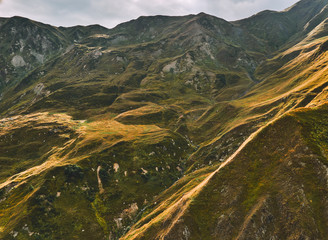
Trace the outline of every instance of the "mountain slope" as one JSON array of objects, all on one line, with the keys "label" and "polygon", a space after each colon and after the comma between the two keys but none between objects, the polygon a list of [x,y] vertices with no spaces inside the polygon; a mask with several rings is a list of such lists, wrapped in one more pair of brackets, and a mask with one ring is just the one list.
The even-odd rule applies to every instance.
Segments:
[{"label": "mountain slope", "polygon": [[[306,238],[325,239],[327,222],[327,173],[326,142],[324,138],[327,130],[325,124],[327,104],[318,109],[294,111],[268,126],[251,139],[237,155],[226,164],[222,166],[193,189],[188,190],[172,203],[172,197],[167,196],[158,203],[160,205],[149,216],[145,215],[123,239],[178,239],[182,238],[195,239],[247,239],[251,238],[260,239],[295,239]],[[163,211],[159,216],[156,211]],[[285,128],[286,124],[289,128]]]},{"label": "mountain slope", "polygon": [[234,22],[239,26],[245,28],[257,37],[266,41],[267,45],[274,50],[278,50],[283,47],[287,43],[289,47],[297,42],[307,33],[315,28],[319,23],[318,18],[322,21],[325,15],[324,11],[322,11],[328,3],[326,0],[304,0],[299,2],[282,12],[266,11],[261,12],[249,18]]},{"label": "mountain slope", "polygon": [[0,52],[4,68],[0,69],[2,78],[0,108],[0,239],[324,239],[327,234],[327,125],[327,39],[326,35],[327,1],[303,1],[282,12],[266,11],[237,22],[229,22],[203,13],[179,17],[156,16],[139,18],[110,29],[96,25],[84,27],[58,28],[18,17],[0,20],[0,29],[4,32]]}]

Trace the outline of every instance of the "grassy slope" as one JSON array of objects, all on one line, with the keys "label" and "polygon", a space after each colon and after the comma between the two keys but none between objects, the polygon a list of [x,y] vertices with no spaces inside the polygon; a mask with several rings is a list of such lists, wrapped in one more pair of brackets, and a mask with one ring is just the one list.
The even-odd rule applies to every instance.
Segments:
[{"label": "grassy slope", "polygon": [[[36,146],[29,144],[30,152],[39,151],[39,156],[35,160],[28,156],[22,157],[25,161],[17,162],[12,167],[16,174],[8,179],[9,170],[3,169],[1,181],[1,238],[13,236],[18,229],[20,239],[24,239],[32,232],[34,238],[46,239],[76,237],[88,239],[92,236],[117,235],[123,231],[122,227],[130,223],[132,218],[152,197],[160,192],[179,178],[187,155],[191,149],[186,141],[176,134],[153,125],[144,125],[134,126],[121,124],[113,120],[105,120],[92,122],[74,121],[65,115],[61,114],[56,115],[44,113],[22,117],[4,122],[6,126],[3,130],[3,139],[9,139],[13,143],[19,137],[18,133],[27,134],[32,138],[44,139],[43,152]],[[63,145],[55,142],[54,134],[58,135],[67,142]],[[21,125],[20,121],[27,122],[27,127]],[[11,144],[7,149],[12,149],[16,146]],[[20,148],[16,153],[17,156],[22,153]],[[35,166],[25,164],[33,162]],[[45,149],[49,145],[52,150]],[[11,126],[10,121],[16,122]],[[4,164],[8,169],[10,165]],[[55,123],[60,122],[60,127]],[[64,133],[65,128],[68,133]],[[41,130],[34,133],[37,129]]]},{"label": "grassy slope", "polygon": [[[255,236],[260,239],[265,239],[273,236],[279,239],[295,239],[310,237],[321,239],[325,239],[328,220],[326,214],[327,210],[326,206],[327,202],[326,176],[327,162],[324,137],[327,131],[325,122],[327,106],[325,105],[318,109],[312,110],[300,110],[283,117],[263,130],[236,156],[235,160],[216,174],[208,183],[198,195],[192,198],[189,208],[183,215],[180,220],[166,235],[166,239],[176,239],[183,236],[188,230],[190,239],[230,239],[234,238],[241,239],[247,239]],[[152,232],[151,227],[141,239],[152,239],[157,229]]]},{"label": "grassy slope", "polygon": [[[162,208],[156,208],[141,219],[123,239],[163,239],[175,239],[187,236],[191,239],[211,239],[215,238],[226,239],[236,238],[241,239],[246,239],[251,236],[256,236],[261,239],[275,236],[283,239],[288,238],[295,239],[308,236],[321,239],[326,235],[327,221],[324,211],[318,210],[328,202],[325,198],[326,188],[324,180],[327,167],[327,162],[324,137],[326,130],[325,119],[327,106],[323,105],[318,109],[305,109],[293,111],[286,116],[285,112],[297,108],[308,106],[314,107],[323,103],[326,95],[326,52],[322,50],[325,45],[325,39],[321,39],[309,44],[301,44],[277,57],[273,62],[291,52],[297,52],[301,49],[301,53],[270,75],[243,98],[229,104],[240,107],[247,106],[233,121],[232,127],[241,126],[235,133],[231,131],[208,144],[202,146],[192,157],[200,168],[213,163],[206,161],[201,165],[196,162],[205,157],[212,160],[225,154],[222,150],[225,140],[231,152],[238,147],[233,145],[237,136],[249,127],[246,123],[258,119],[252,126],[260,126],[271,118],[279,119],[273,124],[267,126],[238,154],[233,162],[214,175],[200,192],[193,192],[197,185],[190,189],[186,188],[183,192],[188,196],[183,202],[176,200],[171,202],[171,196],[164,193],[160,204],[164,204]],[[302,196],[298,194],[299,188],[293,184],[302,185]],[[294,218],[286,220],[286,212],[290,213]],[[205,178],[211,170],[207,170],[201,179]],[[213,119],[217,119],[214,114],[212,110]],[[287,226],[293,225],[292,230]],[[313,224],[310,228],[304,227]],[[310,216],[305,218],[301,216]]]},{"label": "grassy slope", "polygon": [[[327,116],[327,104],[314,109],[308,108],[302,108],[292,111],[265,127],[256,135],[242,149],[228,164],[224,163],[219,169],[208,175],[211,169],[203,170],[205,174],[193,179],[199,179],[198,183],[194,184],[192,188],[188,188],[188,179],[192,174],[179,182],[185,182],[185,187],[176,193],[181,195],[183,200],[178,199],[172,200],[170,191],[164,192],[158,207],[142,218],[123,239],[167,239],[175,239],[187,236],[191,239],[229,239],[233,238],[244,239],[255,236],[260,239],[274,237],[284,239],[294,239],[310,237],[325,239],[328,221],[326,213],[327,194],[326,183],[327,158],[325,137],[327,132],[326,120]],[[202,180],[209,175],[210,179]],[[171,188],[174,192],[175,185]],[[214,169],[216,169],[221,165],[217,165]]]},{"label": "grassy slope", "polygon": [[[85,28],[59,29],[72,38],[83,36],[77,44],[65,54],[54,58],[45,65],[31,72],[18,84],[8,91],[0,107],[3,115],[23,113],[26,119],[36,118],[24,128],[18,118],[7,120],[16,123],[18,127],[10,126],[9,131],[3,134],[7,140],[0,144],[11,150],[1,158],[9,169],[2,173],[0,233],[1,238],[68,239],[110,238],[115,239],[129,231],[131,224],[139,220],[126,236],[149,239],[161,235],[173,239],[179,237],[214,238],[233,228],[232,236],[241,238],[255,233],[248,223],[264,205],[268,214],[263,216],[271,221],[273,215],[278,227],[266,230],[269,235],[285,224],[283,212],[289,210],[296,220],[302,211],[291,201],[284,210],[271,212],[277,204],[286,201],[289,189],[298,186],[298,181],[304,181],[306,196],[313,204],[305,202],[307,207],[316,213],[324,200],[316,188],[312,191],[311,181],[317,181],[316,174],[309,167],[292,176],[294,181],[283,183],[290,175],[283,163],[294,156],[297,144],[310,150],[300,153],[304,159],[311,159],[311,153],[320,156],[320,161],[314,161],[319,167],[325,157],[318,149],[324,149],[324,122],[308,127],[306,123],[324,117],[324,110],[296,112],[271,125],[252,140],[230,165],[211,175],[252,133],[273,119],[277,119],[290,109],[309,105],[313,106],[326,102],[325,82],[326,68],[325,39],[307,38],[298,45],[278,54],[255,70],[259,63],[270,50],[265,44],[266,39],[259,40],[249,33],[240,36],[240,27],[215,18],[202,14],[178,18],[154,17],[155,25],[165,27],[147,32],[152,27],[147,18],[142,18],[109,31],[100,28],[101,34],[85,37]],[[314,236],[318,238],[325,233],[326,220],[319,213],[295,226],[295,237]],[[277,147],[280,138],[285,140],[284,157],[265,150],[262,144]],[[36,143],[29,145],[32,153],[24,155],[20,148],[28,144],[16,139],[27,134]],[[270,134],[272,143],[258,137],[271,130],[278,135]],[[299,230],[305,225],[314,227],[312,233]],[[63,134],[49,134],[60,124]],[[229,223],[225,215],[229,208],[234,215]],[[291,236],[288,230],[281,230],[279,237]],[[224,185],[227,192],[211,194]],[[314,141],[305,137],[310,133],[321,140]],[[295,127],[283,131],[285,121]],[[282,186],[282,197],[277,199],[277,189]],[[237,197],[228,202],[222,194]],[[27,115],[47,110],[51,114]],[[211,215],[200,210],[216,209]],[[72,120],[68,115],[88,121]],[[37,150],[44,139],[47,143]],[[172,66],[167,72],[163,70],[168,65]],[[244,169],[250,170],[245,179]],[[253,152],[249,146],[260,149]],[[303,197],[292,191],[296,198]],[[235,183],[223,185],[221,181]],[[264,81],[255,85],[258,78]],[[38,91],[41,82],[45,87]],[[37,138],[42,133],[48,137]],[[8,172],[16,174],[9,178]],[[210,42],[212,47],[207,47],[206,42]],[[312,219],[317,224],[307,223]],[[230,170],[235,173],[232,180]],[[21,160],[13,162],[13,158]]]}]

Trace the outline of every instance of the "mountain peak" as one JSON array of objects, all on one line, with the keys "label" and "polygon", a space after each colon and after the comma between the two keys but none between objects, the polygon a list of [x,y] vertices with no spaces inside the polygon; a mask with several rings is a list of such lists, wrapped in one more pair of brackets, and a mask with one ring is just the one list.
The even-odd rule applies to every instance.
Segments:
[{"label": "mountain peak", "polygon": [[200,16],[209,16],[209,15],[203,12],[201,12],[196,15]]},{"label": "mountain peak", "polygon": [[303,13],[305,13],[305,11],[308,11],[308,13],[317,12],[319,11],[328,4],[328,0],[301,0],[290,7],[284,10],[283,12],[297,12],[298,14]]}]

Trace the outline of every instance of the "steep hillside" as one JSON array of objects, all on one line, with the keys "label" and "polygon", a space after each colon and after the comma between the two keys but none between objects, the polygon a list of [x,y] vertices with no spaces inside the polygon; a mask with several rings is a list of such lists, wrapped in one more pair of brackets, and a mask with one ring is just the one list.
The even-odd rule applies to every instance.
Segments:
[{"label": "steep hillside", "polygon": [[[201,174],[192,173],[179,181],[157,199],[157,206],[142,217],[122,239],[288,239],[325,239],[327,235],[327,141],[327,104],[317,109],[304,109],[292,112],[263,128],[248,139],[247,144],[243,145],[233,156],[221,165],[212,173],[208,174],[209,169]],[[180,191],[175,190],[179,186]]]},{"label": "steep hillside", "polygon": [[16,84],[28,73],[34,70],[45,63],[50,59],[69,50],[73,43],[85,38],[94,33],[101,33],[108,30],[100,26],[74,27],[65,29],[55,27],[34,21],[21,17],[14,17],[9,19],[1,18],[0,21],[0,30],[2,33],[0,40],[0,62],[1,66],[0,73],[0,94],[4,92],[7,88]]},{"label": "steep hillside", "polygon": [[243,20],[230,22],[203,13],[179,17],[157,16],[139,18],[110,29],[97,25],[66,28],[55,27],[19,17],[0,18],[0,62],[0,239],[258,239],[326,239],[328,226],[327,183],[327,117],[328,103],[327,0],[303,0],[282,12],[265,11]]},{"label": "steep hillside", "polygon": [[266,11],[261,12],[249,18],[234,22],[237,25],[246,29],[255,36],[265,41],[268,47],[274,50],[278,50],[285,45],[290,46],[294,44],[302,38],[310,31],[314,29],[317,25],[327,17],[325,9],[328,2],[327,0],[304,0],[299,2],[282,12]]}]

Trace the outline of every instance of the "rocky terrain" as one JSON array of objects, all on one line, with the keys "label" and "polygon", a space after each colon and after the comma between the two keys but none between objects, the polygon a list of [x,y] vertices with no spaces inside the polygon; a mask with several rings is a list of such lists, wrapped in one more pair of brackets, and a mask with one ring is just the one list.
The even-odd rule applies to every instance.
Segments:
[{"label": "rocky terrain", "polygon": [[303,0],[282,12],[264,11],[246,19],[230,22],[204,13],[178,17],[158,16],[142,17],[109,29],[97,25],[66,28],[51,26],[21,17],[0,18],[0,172],[0,239],[148,239],[262,239],[274,240],[283,239],[328,239],[328,60],[328,0]]}]

